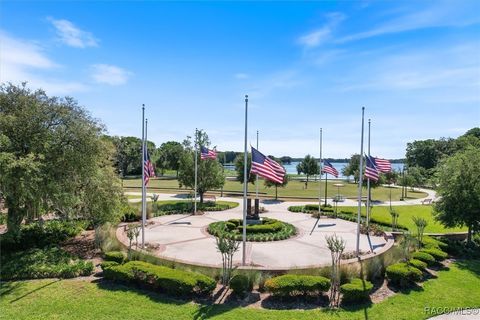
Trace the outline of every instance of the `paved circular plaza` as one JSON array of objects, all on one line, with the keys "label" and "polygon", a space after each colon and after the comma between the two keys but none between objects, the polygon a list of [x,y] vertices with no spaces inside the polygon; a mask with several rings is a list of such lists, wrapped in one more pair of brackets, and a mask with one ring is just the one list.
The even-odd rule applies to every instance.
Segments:
[{"label": "paved circular plaza", "polygon": [[[331,256],[326,244],[325,236],[335,234],[342,237],[346,242],[345,252],[354,252],[356,245],[356,223],[338,219],[322,218],[310,236],[317,219],[313,218],[308,214],[288,212],[287,207],[298,203],[287,202],[264,202],[260,204],[269,211],[264,213],[260,217],[270,217],[293,224],[297,229],[297,235],[286,240],[267,242],[247,242],[246,251],[246,262],[248,266],[260,269],[277,270],[296,268],[305,268],[331,265]],[[166,259],[190,264],[216,267],[221,267],[221,256],[216,247],[215,238],[206,232],[206,228],[210,223],[235,218],[242,218],[242,205],[236,208],[219,212],[209,212],[202,215],[173,215],[158,217],[151,219],[145,231],[145,241],[150,244],[156,244],[160,247],[153,254]],[[388,241],[383,237],[369,237],[375,254],[379,254],[390,247],[393,240]],[[360,235],[360,250],[367,253],[370,249],[366,235]],[[234,265],[241,265],[242,257],[242,246],[234,256]],[[116,235],[123,243],[127,244],[128,240],[123,232],[123,228],[119,228]],[[230,198],[221,199],[240,203],[240,199]]]}]

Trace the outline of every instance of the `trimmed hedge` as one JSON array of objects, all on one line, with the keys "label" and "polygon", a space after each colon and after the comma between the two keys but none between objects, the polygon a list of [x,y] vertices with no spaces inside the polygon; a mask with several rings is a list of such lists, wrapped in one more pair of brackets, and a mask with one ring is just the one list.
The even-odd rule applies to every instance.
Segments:
[{"label": "trimmed hedge", "polygon": [[284,297],[302,295],[317,295],[330,289],[330,280],[324,277],[319,276],[318,276],[287,274],[266,280],[264,288],[274,296]]},{"label": "trimmed hedge", "polygon": [[241,296],[243,296],[248,292],[249,292],[253,289],[249,280],[245,275],[238,274],[234,276],[233,276],[231,280],[230,281],[229,286],[232,290],[234,294]]},{"label": "trimmed hedge", "polygon": [[109,251],[111,252],[106,252],[104,255],[104,260],[109,261],[113,261],[119,263],[117,264],[121,264],[124,263],[126,259],[126,255],[123,252],[119,251]]},{"label": "trimmed hedge", "polygon": [[[247,230],[247,241],[274,241],[287,239],[296,234],[296,230],[293,225],[275,219],[267,218],[262,218],[262,224],[252,225],[247,225],[246,232]],[[207,231],[214,236],[218,236],[222,235],[228,238],[233,238],[239,241],[242,240],[242,220],[238,219],[231,219],[227,221],[220,221],[209,224]]]},{"label": "trimmed hedge", "polygon": [[424,252],[415,252],[412,254],[412,258],[417,260],[425,262],[428,266],[432,266],[436,264],[436,261],[434,257],[428,253]]},{"label": "trimmed hedge", "polygon": [[411,286],[414,282],[422,280],[422,272],[418,269],[405,263],[397,263],[392,265],[391,265],[386,268],[386,273],[387,277],[391,283],[398,286],[403,288]]},{"label": "trimmed hedge", "polygon": [[113,266],[117,266],[120,264],[114,261],[105,261],[100,264],[102,270],[105,271],[105,269],[109,268]]},{"label": "trimmed hedge", "polygon": [[439,240],[436,239],[430,236],[424,236],[422,239],[422,243],[423,247],[428,248],[436,248],[441,250],[445,250],[448,248],[448,244]]},{"label": "trimmed hedge", "polygon": [[136,283],[142,286],[146,286],[175,296],[186,296],[192,294],[210,294],[216,288],[216,282],[211,278],[201,274],[174,269],[162,266],[155,265],[141,261],[133,261],[120,265],[114,265],[105,268],[103,274],[106,279],[123,282],[131,282]]},{"label": "trimmed hedge", "polygon": [[445,252],[439,249],[435,248],[427,248],[425,249],[421,249],[419,252],[427,253],[434,257],[436,261],[441,261],[447,258],[448,256],[449,255]]},{"label": "trimmed hedge", "polygon": [[411,259],[408,261],[408,265],[410,265],[422,271],[424,271],[427,267],[427,263],[423,261],[415,259]]},{"label": "trimmed hedge", "polygon": [[355,278],[349,283],[344,284],[340,286],[340,291],[343,295],[342,302],[348,303],[369,300],[369,294],[373,288],[373,284],[366,280]]}]

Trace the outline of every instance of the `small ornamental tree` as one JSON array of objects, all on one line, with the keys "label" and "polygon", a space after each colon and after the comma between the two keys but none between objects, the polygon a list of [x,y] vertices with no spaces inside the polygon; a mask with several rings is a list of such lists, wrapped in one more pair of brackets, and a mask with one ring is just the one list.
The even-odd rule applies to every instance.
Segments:
[{"label": "small ornamental tree", "polygon": [[227,286],[231,278],[233,267],[233,257],[234,253],[238,250],[240,243],[234,239],[235,238],[230,239],[224,236],[221,232],[216,238],[216,242],[217,250],[221,253],[222,257],[222,282],[221,280],[223,286]]},{"label": "small ornamental tree", "polygon": [[397,225],[398,221],[399,213],[397,212],[392,208],[390,211],[390,213],[392,220],[392,229],[394,232],[397,228]]},{"label": "small ornamental tree", "polygon": [[416,226],[417,230],[417,234],[418,248],[421,248],[423,238],[424,230],[428,224],[426,220],[422,218],[419,218],[415,216],[411,218],[414,222]]},{"label": "small ornamental tree", "polygon": [[345,248],[345,241],[340,237],[339,238],[336,234],[325,237],[327,244],[327,246],[331,252],[332,262],[331,282],[330,303],[331,307],[337,307],[339,303],[340,297],[340,260],[343,252]]}]

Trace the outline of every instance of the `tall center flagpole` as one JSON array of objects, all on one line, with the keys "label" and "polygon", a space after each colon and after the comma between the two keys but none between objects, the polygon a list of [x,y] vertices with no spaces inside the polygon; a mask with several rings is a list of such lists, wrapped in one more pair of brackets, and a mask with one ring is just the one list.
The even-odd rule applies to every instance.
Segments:
[{"label": "tall center flagpole", "polygon": [[322,130],[324,129],[320,128],[320,144],[319,161],[320,159],[319,168],[320,172],[319,173],[319,217],[321,213],[321,184],[322,166]]},{"label": "tall center flagpole", "polygon": [[[256,199],[258,199],[258,188],[259,190],[258,181],[258,173],[256,176]],[[257,151],[259,147],[258,142],[259,144],[259,132],[257,129],[256,136],[256,147]]]},{"label": "tall center flagpole", "polygon": [[[370,215],[370,201],[371,195],[370,182],[370,178],[367,178],[367,202],[366,215],[366,219],[367,233],[368,231]],[[371,121],[372,120],[368,119],[368,157],[370,157],[370,133]]]},{"label": "tall center flagpole", "polygon": [[146,214],[146,195],[145,174],[145,146],[146,148],[145,141],[146,137],[145,130],[145,106],[146,105],[142,104],[142,165],[141,163],[142,171],[142,248],[146,247],[145,246],[145,236]]},{"label": "tall center flagpole", "polygon": [[361,148],[360,153],[359,176],[358,199],[357,225],[356,250],[356,255],[358,258],[360,251],[359,245],[360,239],[360,233],[361,213],[361,209],[362,203],[361,205],[362,195],[363,173],[363,153],[364,131],[364,113],[365,107],[362,107],[362,115],[361,138]]},{"label": "tall center flagpole", "polygon": [[244,148],[244,166],[243,199],[243,218],[242,249],[242,265],[245,266],[246,264],[246,224],[247,202],[247,187],[248,183],[247,178],[247,165],[248,160],[247,151],[247,137],[248,105],[248,95],[245,95],[245,125]]},{"label": "tall center flagpole", "polygon": [[195,168],[194,187],[194,215],[196,215],[197,211],[197,182],[198,168],[197,164],[198,160],[197,159],[198,157],[197,152],[198,148],[197,143],[198,130],[196,127],[195,132],[195,139],[194,146],[195,150],[194,155],[195,159],[194,160],[195,164]]}]

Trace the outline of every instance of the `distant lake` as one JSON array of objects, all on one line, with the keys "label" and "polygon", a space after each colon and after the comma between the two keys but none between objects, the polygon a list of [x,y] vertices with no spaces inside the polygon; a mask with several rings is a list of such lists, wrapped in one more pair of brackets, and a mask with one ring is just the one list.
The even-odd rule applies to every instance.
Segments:
[{"label": "distant lake", "polygon": [[[335,169],[339,172],[339,176],[338,179],[347,179],[347,177],[342,175],[342,169],[349,164],[346,162],[331,162],[331,163]],[[287,172],[287,174],[297,174],[297,169],[296,171],[297,164],[300,162],[293,162],[290,164],[285,164],[284,166]],[[402,163],[392,163],[392,169],[396,171],[402,171],[403,169],[404,164]],[[233,165],[227,165],[224,167],[231,170],[235,170],[235,166]]]}]

